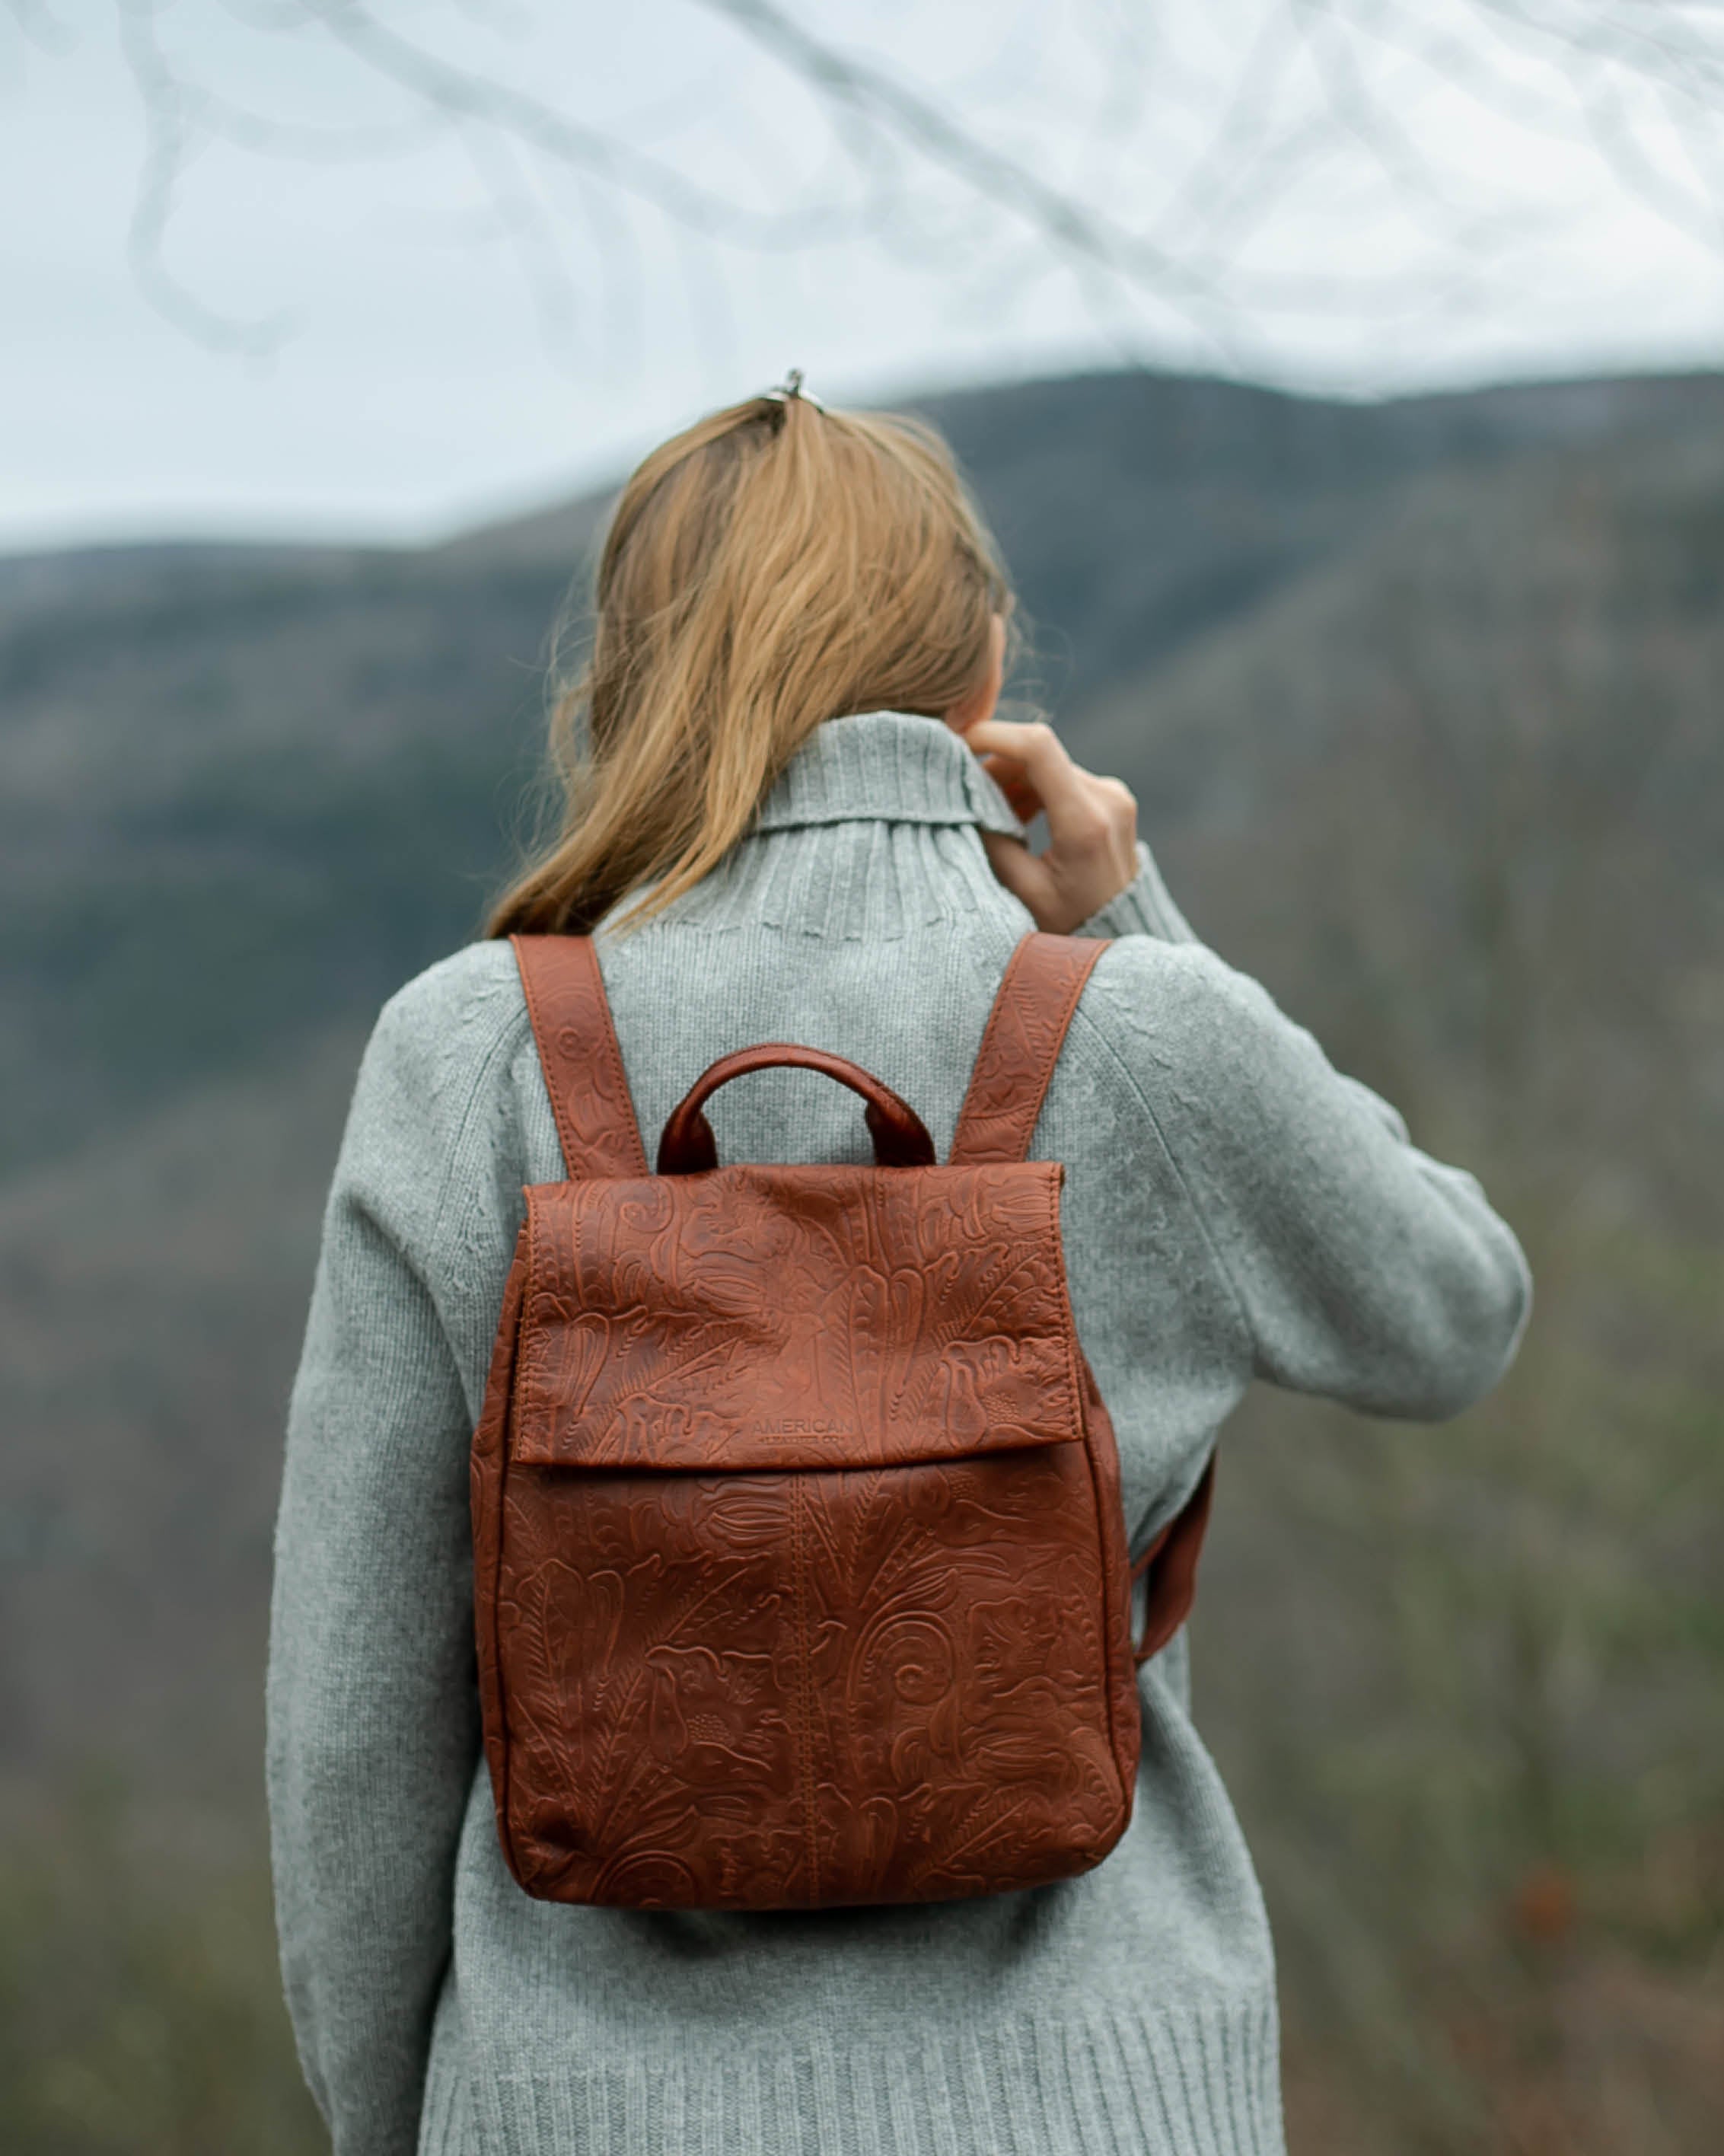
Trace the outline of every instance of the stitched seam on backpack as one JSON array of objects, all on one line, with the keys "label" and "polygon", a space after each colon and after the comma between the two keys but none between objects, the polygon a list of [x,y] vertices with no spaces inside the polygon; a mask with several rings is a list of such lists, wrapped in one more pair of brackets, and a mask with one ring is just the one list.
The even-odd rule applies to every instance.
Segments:
[{"label": "stitched seam on backpack", "polygon": [[526,1339],[518,1353],[515,1379],[516,1404],[522,1408],[543,1409],[539,1396],[543,1388],[543,1369],[547,1356],[541,1327],[527,1323],[534,1307],[536,1287],[546,1271],[542,1224],[529,1189],[527,1207],[528,1262],[522,1303],[522,1330]]},{"label": "stitched seam on backpack", "polygon": [[819,1860],[815,1810],[814,1697],[811,1650],[807,1618],[808,1586],[804,1521],[805,1476],[797,1471],[790,1477],[790,1507],[798,1649],[798,1686],[801,1729],[798,1749],[809,1903],[818,1904],[819,1897]]},{"label": "stitched seam on backpack", "polygon": [[610,1067],[618,1100],[622,1105],[622,1122],[626,1125],[625,1139],[639,1174],[644,1178],[651,1172],[626,1075],[596,944],[588,939],[589,951],[602,1020],[599,1027],[603,1055]]},{"label": "stitched seam on backpack", "polygon": [[575,1163],[581,1152],[577,1133],[567,1116],[562,1088],[554,1081],[542,1044],[552,1038],[545,1024],[531,968],[515,939],[511,938],[530,1024],[562,1155],[565,1176],[572,1178],[576,1173]]},{"label": "stitched seam on backpack", "polygon": [[[1086,1407],[1085,1413],[1084,1450],[1095,1525],[1097,1557],[1101,1575],[1105,1631],[1103,1640],[1103,1679],[1110,1753],[1116,1763],[1120,1757],[1111,1639],[1117,1628],[1111,1572],[1106,1562],[1105,1532],[1101,1517],[1103,1495],[1096,1465]],[[1132,1804],[1133,1793],[1121,1774],[1121,1801],[1128,1820]],[[1125,1615],[1129,1661],[1134,1644],[1130,1636],[1130,1602],[1128,1595]],[[1135,1662],[1131,1667],[1133,1703],[1137,1704]]]},{"label": "stitched seam on backpack", "polygon": [[514,1782],[514,1745],[509,1723],[509,1695],[500,1616],[506,1555],[508,1493],[512,1417],[505,1414],[496,1471],[496,1545],[487,1619],[488,1640],[500,1727],[502,1788],[496,1807],[511,1868],[520,1879],[525,1875],[516,1844],[511,1808]]},{"label": "stitched seam on backpack", "polygon": [[1065,1352],[1070,1398],[1081,1417],[1084,1394],[1079,1368],[1079,1347],[1066,1281],[1065,1263],[1060,1229],[1060,1199],[1062,1177],[1057,1171],[1045,1178],[1049,1217],[1049,1240],[1057,1261],[1060,1291],[1061,1334]]},{"label": "stitched seam on backpack", "polygon": [[[590,1156],[592,1149],[582,1143],[580,1131],[567,1112],[564,1090],[552,1071],[546,1052],[557,1039],[540,999],[531,968],[516,947],[516,955],[523,996],[562,1153],[567,1180],[591,1179],[590,1171],[577,1164]],[[621,1135],[635,1170],[643,1177],[650,1173],[615,1033],[614,1023],[596,952],[588,939],[599,1052],[610,1073],[622,1111],[609,1136]]]},{"label": "stitched seam on backpack", "polygon": [[[1117,1629],[1114,1578],[1107,1560],[1107,1541],[1102,1515],[1103,1493],[1095,1455],[1093,1435],[1086,1396],[1079,1375],[1077,1359],[1080,1353],[1070,1296],[1060,1219],[1060,1176],[1049,1177],[1053,1245],[1059,1261],[1059,1277],[1070,1370],[1083,1434],[1083,1447],[1090,1491],[1102,1605],[1102,1681],[1111,1756],[1117,1762],[1119,1751],[1112,1641]],[[1125,1614],[1128,1654],[1132,1645],[1130,1635],[1130,1598],[1128,1591]],[[1121,1778],[1121,1798],[1129,1815],[1132,1796]]]},{"label": "stitched seam on backpack", "polygon": [[1025,1125],[1024,1098],[1014,1103],[1008,1116],[1002,1118],[1010,1129],[1013,1158],[1027,1160],[1069,1031],[1070,1026],[1095,962],[1091,958],[1076,972],[1056,1017],[1043,1040],[1029,1042],[1035,1067],[1030,1086],[1024,1088],[1024,1095],[1034,1094],[1034,1111]]},{"label": "stitched seam on backpack", "polygon": [[[1002,1142],[1012,1160],[1027,1158],[1070,1029],[1095,967],[1111,939],[1099,938],[1095,952],[1074,953],[1075,974],[1051,1033],[1052,1053],[1044,1056],[1033,1037],[1025,1034],[1024,1042],[1038,1068],[1034,1111],[1026,1128],[1022,1123],[1022,1096],[1008,1108],[988,1117],[978,1114],[975,1119],[983,1159]],[[1007,984],[1018,968],[1024,946],[1015,948],[997,993],[972,1068],[970,1084],[961,1107],[954,1137],[953,1165],[958,1135],[969,1136],[967,1122],[977,1077],[983,1072],[1003,1008],[1015,999],[1007,994]],[[1054,940],[1071,943],[1090,940],[1066,936]],[[967,1149],[963,1164],[971,1164]]]},{"label": "stitched seam on backpack", "polygon": [[531,1280],[531,1242],[528,1239],[509,1356],[508,1382],[503,1390],[495,1471],[495,1544],[490,1594],[483,1601],[485,1636],[498,1726],[501,1788],[495,1793],[498,1824],[510,1869],[519,1879],[521,1876],[510,1809],[513,1774],[512,1747],[508,1723],[508,1691],[499,1620],[505,1565],[508,1481],[513,1432],[514,1385],[518,1369],[521,1334],[526,1317],[526,1291]]},{"label": "stitched seam on backpack", "polygon": [[1046,1105],[1046,1098],[1065,1044],[1073,1018],[1096,962],[1092,958],[1076,973],[1051,1035],[1051,1051],[1041,1057],[1039,1089],[1035,1103],[1035,1111],[1023,1135],[1019,1157],[1027,1159],[1034,1138],[1035,1131]]}]

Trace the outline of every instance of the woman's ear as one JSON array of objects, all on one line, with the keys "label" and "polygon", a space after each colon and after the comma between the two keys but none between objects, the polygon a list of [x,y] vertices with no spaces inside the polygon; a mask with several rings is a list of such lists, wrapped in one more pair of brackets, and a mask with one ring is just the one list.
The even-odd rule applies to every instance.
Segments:
[{"label": "woman's ear", "polygon": [[944,713],[946,722],[961,734],[993,716],[1003,684],[1006,624],[1004,615],[997,613],[991,617],[988,659],[986,671],[972,689]]}]

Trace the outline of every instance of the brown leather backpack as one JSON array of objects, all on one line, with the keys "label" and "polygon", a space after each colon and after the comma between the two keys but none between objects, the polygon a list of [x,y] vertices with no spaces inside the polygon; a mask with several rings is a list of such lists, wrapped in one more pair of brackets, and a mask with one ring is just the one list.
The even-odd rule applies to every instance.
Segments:
[{"label": "brown leather backpack", "polygon": [[[484,1730],[504,1856],[527,1892],[557,1900],[649,1907],[781,1908],[935,1900],[1029,1887],[1096,1866],[1129,1823],[1141,1742],[1134,1666],[1171,1638],[1190,1606],[1210,1479],[1135,1569],[1151,1568],[1147,1628],[1134,1649],[1115,1435],[1074,1331],[1060,1235],[1060,1165],[1024,1158],[1065,1030],[1101,942],[1032,934],[1015,952],[991,1014],[946,1166],[911,1107],[857,1065],[807,1047],[768,1043],[712,1064],[670,1116],[649,1173],[593,945],[584,937],[516,937],[516,951],[570,1179],[529,1188],[472,1456],[476,1623]],[[719,1166],[701,1104],[730,1078],[775,1064],[820,1070],[863,1097],[875,1165]]]}]

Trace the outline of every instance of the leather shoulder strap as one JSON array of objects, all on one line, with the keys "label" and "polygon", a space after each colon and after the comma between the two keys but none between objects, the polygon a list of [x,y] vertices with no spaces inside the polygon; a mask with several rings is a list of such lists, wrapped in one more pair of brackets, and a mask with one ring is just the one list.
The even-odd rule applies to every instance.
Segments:
[{"label": "leather shoulder strap", "polygon": [[1033,932],[1022,938],[1012,955],[990,1014],[958,1120],[950,1158],[952,1165],[1024,1160],[1026,1157],[1049,1084],[1071,1019],[1090,972],[1107,945],[1106,939],[1072,937]]},{"label": "leather shoulder strap", "polygon": [[594,946],[590,937],[517,934],[511,938],[569,1179],[645,1177],[649,1171]]}]

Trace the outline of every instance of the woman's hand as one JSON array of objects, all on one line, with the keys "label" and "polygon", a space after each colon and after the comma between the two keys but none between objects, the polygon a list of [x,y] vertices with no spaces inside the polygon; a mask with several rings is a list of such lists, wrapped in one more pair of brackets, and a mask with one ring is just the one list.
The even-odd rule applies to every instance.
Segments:
[{"label": "woman's hand", "polygon": [[986,830],[982,834],[997,879],[1028,907],[1040,930],[1068,933],[1123,891],[1137,875],[1136,798],[1121,781],[1087,773],[1074,762],[1050,726],[989,718],[970,725],[962,736],[999,785],[1013,812],[1027,824],[1039,812],[1047,815],[1049,839],[1045,852],[1035,855],[1022,840]]}]

